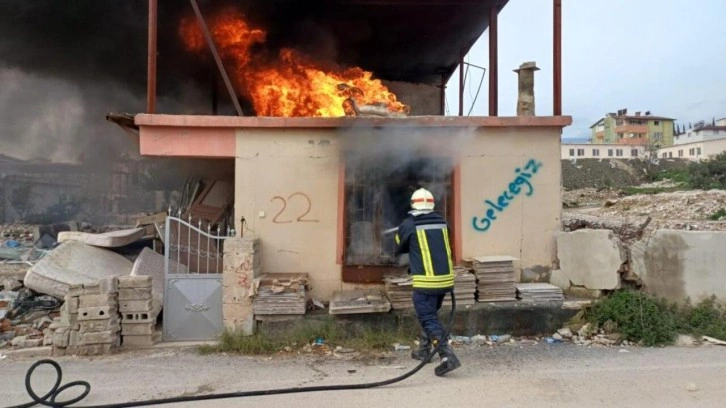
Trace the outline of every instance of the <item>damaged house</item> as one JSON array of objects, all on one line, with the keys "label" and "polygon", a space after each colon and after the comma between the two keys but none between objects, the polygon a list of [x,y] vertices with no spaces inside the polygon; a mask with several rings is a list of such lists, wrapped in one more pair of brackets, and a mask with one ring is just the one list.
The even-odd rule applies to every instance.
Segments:
[{"label": "damaged house", "polygon": [[[535,116],[533,89],[535,65],[527,62],[517,70],[520,80],[518,117],[498,117],[498,81],[497,20],[507,0],[459,1],[244,1],[162,4],[149,0],[147,106],[145,113],[109,113],[106,119],[122,127],[144,157],[217,162],[234,171],[232,181],[192,183],[171,207],[166,222],[152,226],[163,243],[165,280],[163,306],[164,340],[213,339],[224,327],[251,332],[264,313],[305,314],[307,300],[329,305],[330,313],[390,310],[390,306],[365,308],[381,297],[385,277],[406,272],[394,252],[393,230],[407,214],[411,192],[423,186],[435,194],[437,211],[449,222],[452,256],[458,266],[476,257],[495,256],[512,263],[516,280],[546,280],[556,258],[555,235],[561,228],[560,135],[573,119],[561,114],[560,0],[554,0],[554,113]],[[464,54],[489,29],[488,116],[463,116]],[[201,81],[210,91],[204,109],[164,111],[156,92],[173,81]],[[459,116],[446,116],[445,84],[460,67]],[[255,303],[268,293],[282,294],[270,304]],[[190,77],[164,77],[172,65]]]},{"label": "damaged house", "polygon": [[[150,60],[149,113],[132,115],[119,124],[138,134],[140,154],[150,156],[234,159],[234,236],[224,240],[224,264],[221,281],[214,281],[206,293],[220,303],[225,327],[251,331],[255,320],[251,299],[263,274],[302,274],[313,298],[326,302],[346,299],[346,291],[365,289],[379,288],[385,276],[403,271],[394,255],[393,229],[408,212],[410,193],[421,186],[435,192],[436,208],[450,223],[453,256],[456,262],[486,254],[512,257],[525,279],[549,271],[555,257],[555,234],[560,228],[560,174],[559,149],[561,129],[571,123],[571,117],[561,116],[557,103],[554,116],[533,116],[534,102],[523,88],[521,117],[497,117],[497,66],[496,29],[497,15],[507,2],[498,1],[438,3],[411,1],[381,2],[326,2],[327,7],[297,6],[295,12],[278,10],[276,3],[217,9],[210,6],[197,16],[190,10],[179,13],[178,38],[188,52],[205,62],[216,61],[237,115],[171,115],[154,112],[153,56]],[[444,86],[470,47],[489,26],[490,37],[490,117],[444,116]],[[293,22],[300,19],[325,32],[336,43],[337,58],[309,53],[309,49],[295,47]],[[272,42],[288,44],[268,51]]]}]

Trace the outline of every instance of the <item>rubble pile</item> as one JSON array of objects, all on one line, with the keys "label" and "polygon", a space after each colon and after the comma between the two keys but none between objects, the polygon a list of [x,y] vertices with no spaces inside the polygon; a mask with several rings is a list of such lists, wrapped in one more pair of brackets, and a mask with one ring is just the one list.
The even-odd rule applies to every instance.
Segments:
[{"label": "rubble pile", "polygon": [[265,274],[254,281],[253,288],[253,306],[254,314],[262,316],[269,315],[304,315],[306,311],[308,296],[308,289],[309,275],[305,273],[301,273],[289,274]]},{"label": "rubble pile", "polygon": [[641,159],[566,159],[561,161],[562,165],[562,180],[563,188],[568,190],[589,187],[602,188],[634,186],[647,181],[650,175],[666,170],[686,167],[689,161],[684,159],[659,159],[655,160]]},{"label": "rubble pile", "polygon": [[119,311],[122,317],[121,324],[122,344],[124,348],[147,348],[153,346],[156,320],[153,301],[152,288],[153,283],[152,276],[120,276],[118,280],[118,295]]},{"label": "rubble pile", "polygon": [[606,347],[613,346],[632,346],[637,345],[626,340],[622,334],[617,331],[617,327],[611,322],[607,322],[602,328],[586,323],[575,330],[568,327],[560,329],[550,337],[556,342],[571,342],[577,345],[586,346],[602,346]]},{"label": "rubble pile", "polygon": [[707,220],[718,211],[726,208],[726,191],[720,190],[703,191],[699,190],[668,192],[656,194],[642,194],[623,197],[609,202],[594,213],[605,216],[650,216],[655,219],[686,220]]},{"label": "rubble pile", "polygon": [[61,302],[52,296],[39,295],[28,288],[24,288],[21,282],[11,278],[6,278],[0,284],[2,288],[0,292],[0,348],[7,347],[21,348],[36,347],[44,344],[49,345],[52,340],[50,336],[53,331],[49,329],[54,317],[58,317]]}]

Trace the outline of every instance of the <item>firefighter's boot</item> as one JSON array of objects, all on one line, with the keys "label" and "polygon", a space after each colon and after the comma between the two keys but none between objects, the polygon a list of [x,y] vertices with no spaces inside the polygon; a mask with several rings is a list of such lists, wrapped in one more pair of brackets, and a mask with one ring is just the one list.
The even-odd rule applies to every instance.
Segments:
[{"label": "firefighter's boot", "polygon": [[413,350],[411,353],[411,358],[416,359],[414,360],[424,361],[428,360],[428,364],[433,360],[429,358],[432,352],[432,344],[428,336],[425,332],[422,332],[419,338],[419,346],[418,350]]},{"label": "firefighter's boot", "polygon": [[443,343],[439,351],[439,355],[441,359],[441,363],[435,369],[435,376],[444,376],[445,374],[458,368],[462,365],[451,347],[445,339],[435,339],[433,343],[435,348],[438,342],[442,342]]}]

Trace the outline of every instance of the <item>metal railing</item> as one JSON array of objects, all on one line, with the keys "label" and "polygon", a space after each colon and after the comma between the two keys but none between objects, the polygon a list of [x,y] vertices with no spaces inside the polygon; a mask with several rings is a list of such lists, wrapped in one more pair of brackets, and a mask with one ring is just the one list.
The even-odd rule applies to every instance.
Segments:
[{"label": "metal railing", "polygon": [[179,217],[168,216],[166,220],[164,235],[165,255],[165,261],[164,266],[166,275],[213,274],[221,274],[223,266],[224,241],[233,235],[233,230],[227,226],[226,232],[221,224],[213,225],[200,219],[195,222],[190,215],[187,221]]}]

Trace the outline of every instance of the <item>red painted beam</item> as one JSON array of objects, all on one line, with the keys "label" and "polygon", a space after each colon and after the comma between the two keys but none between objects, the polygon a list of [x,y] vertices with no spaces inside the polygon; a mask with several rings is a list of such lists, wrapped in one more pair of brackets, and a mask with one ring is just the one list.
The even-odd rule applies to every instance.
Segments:
[{"label": "red painted beam", "polygon": [[561,11],[562,7],[561,0],[553,0],[554,9],[553,34],[553,38],[554,42],[553,47],[553,91],[554,95],[553,106],[553,116],[562,116],[562,31],[562,20]]},{"label": "red painted beam", "polygon": [[155,113],[156,107],[157,70],[157,20],[158,0],[149,0],[148,23],[148,29],[147,82],[147,113]]}]

